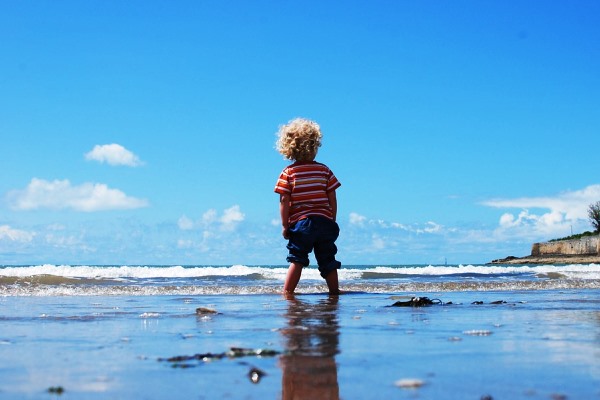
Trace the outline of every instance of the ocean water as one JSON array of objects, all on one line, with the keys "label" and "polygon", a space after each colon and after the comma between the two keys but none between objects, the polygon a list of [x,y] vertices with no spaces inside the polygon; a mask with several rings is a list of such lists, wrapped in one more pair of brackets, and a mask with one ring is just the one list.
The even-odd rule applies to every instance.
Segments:
[{"label": "ocean water", "polygon": [[[306,269],[298,287],[299,296],[281,296],[287,266],[113,266],[44,265],[0,266],[0,399],[167,399],[277,399],[300,398],[357,399],[385,398],[461,399],[581,399],[600,398],[600,265],[442,265],[346,266],[339,271],[341,287],[348,295],[327,296],[325,283],[314,266]],[[413,295],[441,299],[446,304],[427,307],[389,307]],[[209,354],[227,354],[233,348],[250,349],[247,356],[210,358]],[[274,352],[272,356],[255,356],[253,352],[265,349]],[[196,311],[207,308],[217,312],[209,315]],[[260,382],[252,379],[256,370],[261,372]]]},{"label": "ocean water", "polygon": [[[46,264],[23,266],[0,266],[0,296],[91,296],[178,295],[257,294],[272,294],[280,292],[287,272],[287,266],[249,266],[243,265],[221,266],[119,266],[56,265]],[[480,291],[548,290],[559,289],[600,289],[600,264],[570,264],[564,265],[398,265],[377,266],[357,265],[343,267],[339,272],[340,286],[344,291],[368,293]],[[325,291],[325,283],[314,266],[304,269],[297,291],[304,293],[317,293]]]}]

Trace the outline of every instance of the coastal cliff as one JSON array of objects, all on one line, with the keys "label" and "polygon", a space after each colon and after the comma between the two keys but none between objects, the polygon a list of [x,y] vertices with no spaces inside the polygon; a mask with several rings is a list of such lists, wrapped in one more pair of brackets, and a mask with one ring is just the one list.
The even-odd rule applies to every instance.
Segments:
[{"label": "coastal cliff", "polygon": [[577,239],[565,240],[560,240],[533,244],[530,256],[520,257],[511,256],[501,259],[493,260],[490,264],[545,264],[580,263],[584,264],[595,263],[600,263],[600,235],[588,236]]}]

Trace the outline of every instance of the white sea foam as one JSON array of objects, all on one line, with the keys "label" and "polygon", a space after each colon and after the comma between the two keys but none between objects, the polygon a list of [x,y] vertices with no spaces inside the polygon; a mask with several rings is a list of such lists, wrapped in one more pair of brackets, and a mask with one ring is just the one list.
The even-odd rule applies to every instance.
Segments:
[{"label": "white sea foam", "polygon": [[[179,296],[281,294],[281,282],[274,281],[270,284],[261,283],[256,285],[245,284],[160,286],[150,284],[90,285],[0,285],[0,297],[15,296],[31,297],[80,296],[158,296],[162,295]],[[549,280],[516,280],[502,281],[496,280],[486,281],[458,280],[454,282],[440,281],[412,282],[403,282],[382,280],[378,281],[350,281],[341,283],[343,291],[349,293],[409,293],[413,294],[424,293],[508,291],[567,290],[600,289],[600,280],[547,279]],[[298,293],[327,293],[327,288],[323,280],[311,282],[303,279],[298,288]]]},{"label": "white sea foam", "polygon": [[169,266],[81,266],[59,265],[44,264],[36,266],[10,267],[0,268],[0,276],[25,277],[40,275],[49,275],[73,278],[86,278],[90,279],[99,278],[185,278],[220,276],[245,276],[264,272],[264,268],[239,265],[224,267],[201,266],[197,267]]},{"label": "white sea foam", "polygon": [[[222,295],[279,293],[287,273],[287,266],[249,266],[243,265],[221,266],[78,266],[45,264],[33,266],[0,266],[0,296],[20,296],[141,295]],[[595,264],[583,265],[566,265],[502,266],[493,265],[423,266],[345,266],[338,272],[343,291],[377,293],[517,290],[580,289],[600,289],[600,266]],[[305,293],[322,293],[328,290],[316,267],[312,266],[304,269],[299,289]]]},{"label": "white sea foam", "polygon": [[513,274],[522,274],[526,273],[537,274],[560,273],[590,273],[595,275],[594,280],[598,278],[600,270],[600,265],[594,264],[574,264],[570,265],[560,266],[552,265],[524,266],[470,265],[446,266],[435,266],[431,265],[425,266],[410,266],[406,267],[388,266],[379,266],[359,271],[366,272],[385,274],[427,275],[432,276],[455,275],[473,274],[486,275]]},{"label": "white sea foam", "polygon": [[[244,265],[222,266],[78,266],[45,264],[33,266],[10,266],[0,267],[0,277],[15,277],[22,278],[45,275],[69,278],[98,279],[114,279],[191,278],[216,277],[244,277],[256,274],[266,280],[284,280],[287,272],[287,266],[273,267],[249,266]],[[594,264],[573,264],[571,265],[503,266],[492,265],[424,266],[346,266],[339,271],[340,279],[349,280],[363,279],[366,275],[375,279],[379,276],[383,278],[392,277],[474,275],[517,275],[526,274],[551,277],[555,276],[576,279],[600,279],[600,265]],[[304,268],[303,279],[321,279],[318,269],[314,267]]]}]

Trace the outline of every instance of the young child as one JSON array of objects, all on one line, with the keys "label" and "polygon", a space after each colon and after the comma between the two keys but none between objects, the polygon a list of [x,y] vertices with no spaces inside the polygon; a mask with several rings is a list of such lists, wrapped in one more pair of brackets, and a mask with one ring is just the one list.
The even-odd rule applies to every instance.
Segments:
[{"label": "young child", "polygon": [[287,248],[289,252],[287,259],[290,264],[284,286],[284,293],[293,293],[301,277],[302,268],[309,265],[308,254],[314,249],[315,256],[321,276],[326,280],[330,294],[339,294],[339,290],[337,269],[341,268],[341,263],[334,258],[337,250],[335,242],[339,234],[339,227],[336,222],[337,207],[336,190],[341,185],[331,170],[325,165],[314,161],[321,142],[322,135],[318,124],[310,120],[298,118],[280,127],[276,145],[277,149],[285,158],[294,162],[281,172],[274,191],[280,195],[280,210],[283,237],[288,240]]}]

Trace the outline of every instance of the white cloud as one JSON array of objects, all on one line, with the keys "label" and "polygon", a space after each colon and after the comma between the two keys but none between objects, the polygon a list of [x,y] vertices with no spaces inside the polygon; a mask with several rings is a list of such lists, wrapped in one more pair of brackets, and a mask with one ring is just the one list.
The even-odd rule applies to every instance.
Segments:
[{"label": "white cloud", "polygon": [[190,230],[194,228],[194,223],[191,219],[184,215],[185,216],[180,217],[178,221],[178,227],[182,230]]},{"label": "white cloud", "polygon": [[220,213],[215,209],[209,209],[203,213],[201,217],[195,221],[185,216],[179,217],[178,224],[180,231],[177,245],[178,249],[184,250],[190,254],[196,252],[202,253],[204,257],[215,257],[220,258],[230,256],[231,247],[238,249],[245,246],[255,246],[257,242],[250,242],[247,237],[240,235],[237,229],[240,222],[245,221],[245,216],[242,212],[239,205],[234,205],[225,209]]},{"label": "white cloud", "polygon": [[389,225],[393,228],[395,228],[408,231],[412,229],[410,227],[400,223],[394,222],[393,222]]},{"label": "white cloud", "polygon": [[118,189],[111,189],[106,184],[92,183],[84,183],[78,186],[72,186],[69,180],[60,180],[48,181],[34,177],[24,190],[14,190],[8,193],[8,201],[13,209],[18,210],[55,209],[53,210],[69,209],[86,212],[123,209],[133,209],[145,207],[149,204],[146,200],[128,196]]},{"label": "white cloud", "polygon": [[552,197],[528,197],[513,199],[498,199],[486,201],[483,204],[487,206],[499,208],[518,208],[527,209],[538,208],[551,210],[551,213],[559,213],[563,215],[565,219],[571,220],[582,219],[586,219],[588,206],[600,199],[600,184],[596,185],[591,185],[581,190],[564,192]]},{"label": "white cloud", "polygon": [[439,233],[443,230],[443,226],[431,221],[426,222],[426,227],[421,230],[416,231],[422,233]]},{"label": "white cloud", "polygon": [[568,191],[552,196],[488,200],[484,205],[498,209],[507,208],[499,213],[498,225],[481,222],[466,223],[461,226],[447,226],[432,221],[408,224],[366,216],[354,212],[350,214],[340,236],[340,252],[342,259],[355,257],[359,259],[379,263],[386,259],[396,262],[406,262],[411,259],[430,262],[430,259],[445,260],[448,256],[460,262],[475,260],[484,261],[511,255],[524,255],[529,252],[533,243],[560,237],[590,229],[587,213],[589,205],[600,200],[600,185],[592,185],[579,190]]},{"label": "white cloud", "polygon": [[135,154],[118,144],[108,144],[106,145],[97,145],[89,152],[85,154],[86,160],[90,160],[97,161],[101,163],[108,163],[109,165],[118,166],[120,165],[134,167],[143,165],[142,161]]},{"label": "white cloud", "polygon": [[366,220],[366,217],[357,213],[353,212],[351,212],[349,216],[349,223],[352,225],[356,225],[363,226]]},{"label": "white cloud", "polygon": [[224,227],[234,227],[237,223],[241,222],[245,219],[245,215],[240,211],[240,205],[235,205],[225,210],[223,215],[220,220]]},{"label": "white cloud", "polygon": [[24,243],[31,242],[35,235],[35,233],[30,232],[22,230],[12,228],[8,225],[0,225],[0,240],[8,240],[14,242],[20,242]]},{"label": "white cloud", "polygon": [[367,229],[376,229],[381,231],[398,230],[406,232],[404,233],[429,234],[437,234],[444,233],[444,231],[452,231],[452,229],[448,229],[441,225],[431,221],[424,224],[417,224],[407,225],[396,222],[391,222],[381,219],[370,219],[364,216],[354,212],[349,213],[349,222],[350,226]]},{"label": "white cloud", "polygon": [[[594,203],[600,199],[600,185],[591,185],[583,189],[574,191],[564,192],[552,197],[537,197],[510,199],[498,199],[486,201],[484,205],[497,208],[518,208],[522,209],[517,215],[510,213],[504,213],[499,220],[499,225],[496,233],[518,235],[522,237],[531,238],[549,236],[564,236],[574,227],[578,229],[585,229],[587,218],[587,211],[590,204]],[[536,213],[529,211],[533,209],[548,210],[547,212]]]},{"label": "white cloud", "polygon": [[178,219],[178,227],[182,230],[203,229],[209,232],[215,229],[219,229],[223,231],[233,231],[239,223],[245,220],[245,214],[242,213],[239,205],[233,205],[233,206],[224,210],[220,217],[216,209],[210,209],[204,212],[200,220],[196,222],[184,215]]},{"label": "white cloud", "polygon": [[202,223],[206,225],[211,224],[217,220],[217,211],[214,209],[208,209],[202,216]]}]

